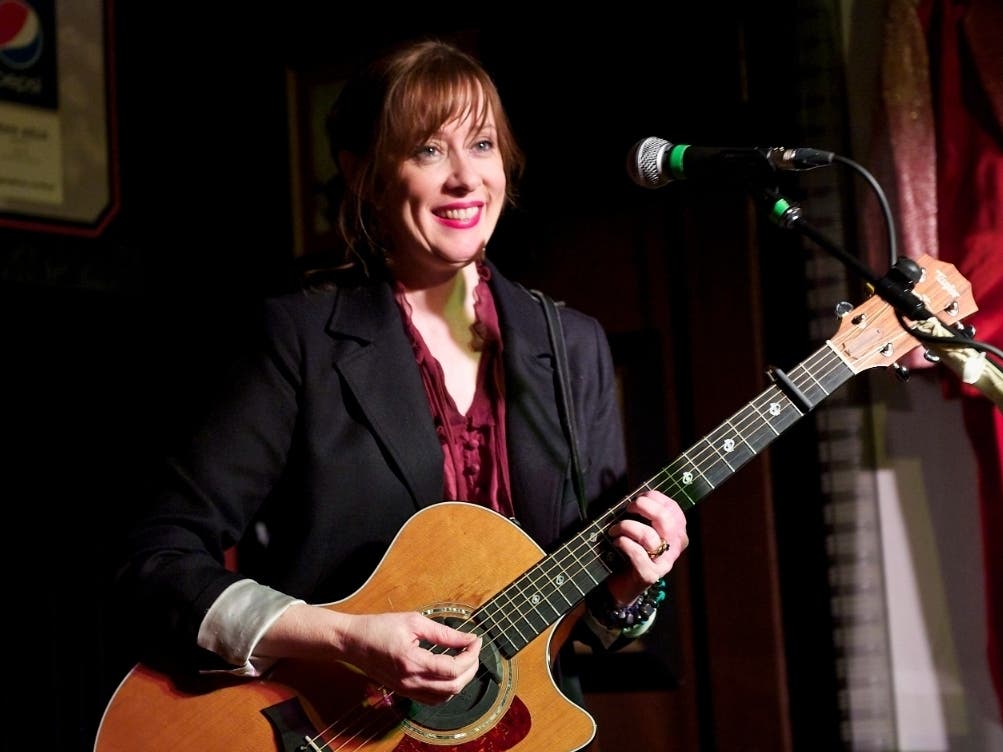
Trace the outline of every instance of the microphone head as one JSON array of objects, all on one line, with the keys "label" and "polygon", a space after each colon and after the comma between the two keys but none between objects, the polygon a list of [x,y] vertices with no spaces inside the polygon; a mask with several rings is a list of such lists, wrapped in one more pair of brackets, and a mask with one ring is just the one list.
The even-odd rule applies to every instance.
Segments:
[{"label": "microphone head", "polygon": [[672,181],[672,176],[663,168],[666,154],[672,147],[672,143],[657,137],[648,137],[638,142],[629,152],[627,160],[627,171],[633,182],[642,187],[652,189],[659,188]]}]

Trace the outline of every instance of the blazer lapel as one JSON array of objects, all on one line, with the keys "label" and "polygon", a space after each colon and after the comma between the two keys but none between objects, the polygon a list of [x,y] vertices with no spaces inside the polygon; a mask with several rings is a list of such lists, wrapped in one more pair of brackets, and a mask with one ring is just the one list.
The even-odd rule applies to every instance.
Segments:
[{"label": "blazer lapel", "polygon": [[441,500],[443,481],[442,453],[428,407],[428,401],[410,343],[401,324],[399,311],[387,283],[340,289],[328,325],[328,333],[335,341],[334,366],[338,371],[409,489],[418,507],[424,507]]}]

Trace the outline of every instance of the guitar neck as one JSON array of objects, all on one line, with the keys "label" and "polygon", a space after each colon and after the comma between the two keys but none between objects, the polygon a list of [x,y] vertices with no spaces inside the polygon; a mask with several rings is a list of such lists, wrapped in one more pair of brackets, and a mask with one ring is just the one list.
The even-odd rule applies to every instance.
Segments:
[{"label": "guitar neck", "polygon": [[623,516],[630,501],[644,490],[658,490],[675,499],[684,510],[693,507],[853,376],[855,372],[840,357],[830,342],[787,373],[774,372],[774,383],[668,465],[513,582],[474,613],[474,621],[485,630],[506,657],[511,658],[577,604],[612,573],[620,555],[607,543],[606,530]]},{"label": "guitar neck", "polygon": [[772,442],[806,415],[853,376],[855,372],[843,361],[831,344],[827,344],[787,373],[774,372],[775,383],[753,399],[641,486],[631,497],[646,489],[658,490],[674,498],[684,510],[690,509],[748,462],[767,448]]}]

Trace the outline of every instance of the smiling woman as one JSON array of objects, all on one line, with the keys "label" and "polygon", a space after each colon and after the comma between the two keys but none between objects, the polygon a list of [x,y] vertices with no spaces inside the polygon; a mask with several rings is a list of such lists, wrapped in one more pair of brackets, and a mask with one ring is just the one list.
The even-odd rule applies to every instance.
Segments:
[{"label": "smiling woman", "polygon": [[[447,42],[424,40],[402,45],[364,67],[345,84],[325,124],[344,187],[335,227],[343,256],[293,290],[263,300],[260,328],[191,438],[165,460],[142,512],[126,538],[117,587],[141,661],[108,705],[98,752],[131,749],[141,734],[146,749],[177,749],[176,731],[218,712],[197,711],[198,699],[245,698],[249,708],[198,732],[206,750],[229,748],[236,728],[267,750],[277,734],[296,746],[344,746],[371,752],[475,741],[520,752],[569,752],[590,742],[596,725],[583,709],[573,641],[603,652],[627,646],[655,622],[658,585],[687,546],[686,520],[678,503],[649,485],[626,496],[626,456],[612,352],[599,320],[564,305],[558,309],[506,277],[484,253],[522,170],[522,158],[494,83],[475,57]],[[195,714],[157,729],[140,729],[150,715],[186,714],[170,687],[184,688],[207,671],[221,680],[184,697]],[[347,689],[317,704],[309,685]],[[272,690],[289,683],[295,696],[277,697]]]}]

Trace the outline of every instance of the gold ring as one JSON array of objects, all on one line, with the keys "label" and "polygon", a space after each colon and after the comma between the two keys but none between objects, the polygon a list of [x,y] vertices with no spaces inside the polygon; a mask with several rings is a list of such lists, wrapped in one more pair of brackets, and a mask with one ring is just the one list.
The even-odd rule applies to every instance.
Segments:
[{"label": "gold ring", "polygon": [[669,544],[664,539],[660,539],[659,545],[653,550],[648,550],[647,553],[650,559],[654,561],[669,549]]}]

